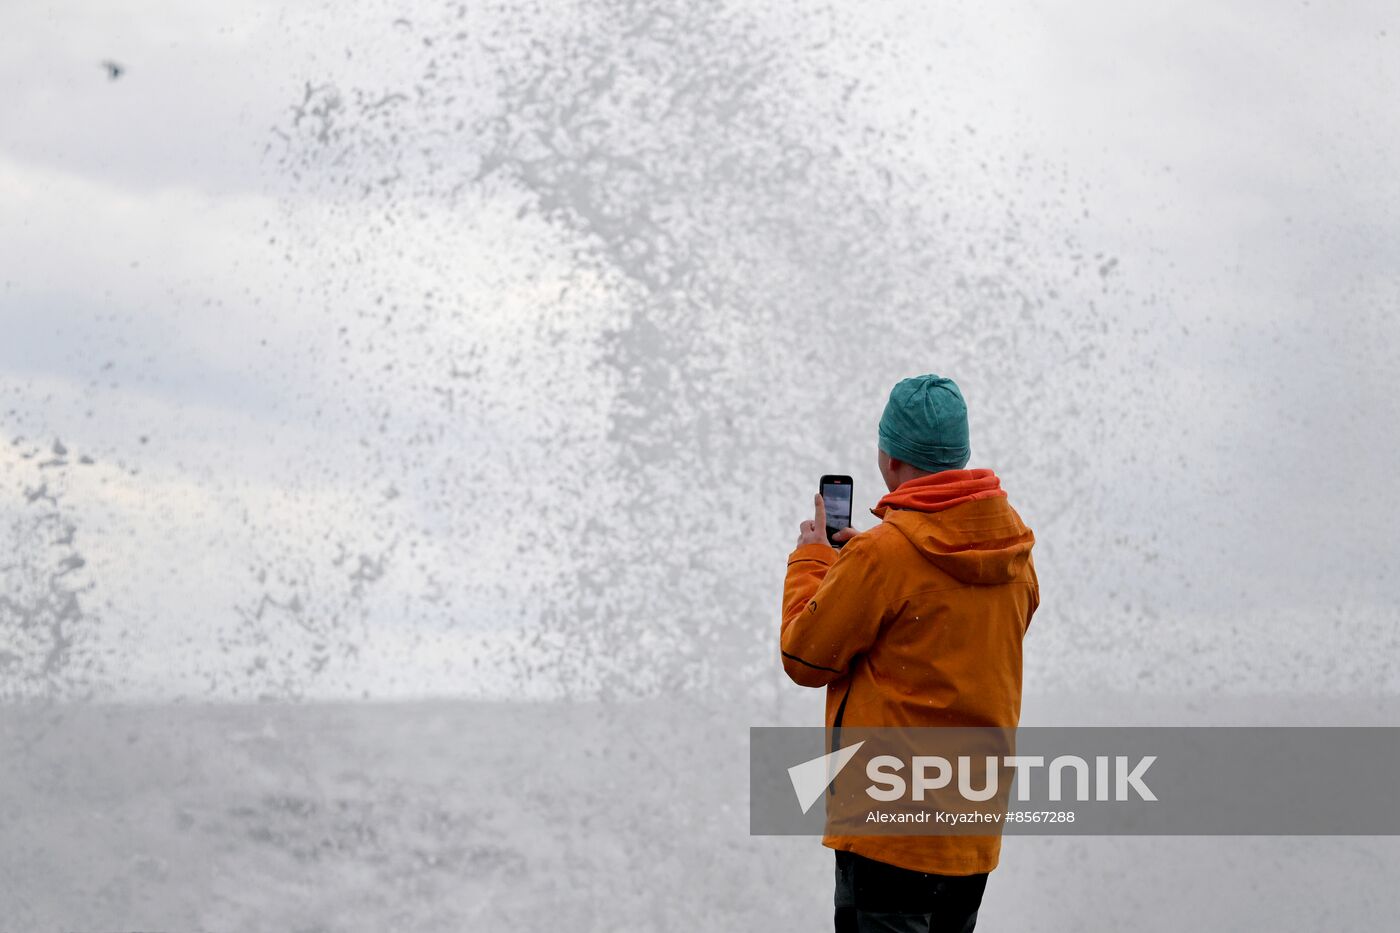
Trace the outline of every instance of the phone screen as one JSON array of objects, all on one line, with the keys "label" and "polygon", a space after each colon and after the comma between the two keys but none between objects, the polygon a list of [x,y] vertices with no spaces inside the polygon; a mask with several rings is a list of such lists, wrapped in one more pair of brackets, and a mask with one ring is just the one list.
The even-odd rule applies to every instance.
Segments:
[{"label": "phone screen", "polygon": [[841,482],[822,482],[821,491],[825,511],[828,541],[833,533],[851,525],[852,507],[852,486],[848,478]]}]

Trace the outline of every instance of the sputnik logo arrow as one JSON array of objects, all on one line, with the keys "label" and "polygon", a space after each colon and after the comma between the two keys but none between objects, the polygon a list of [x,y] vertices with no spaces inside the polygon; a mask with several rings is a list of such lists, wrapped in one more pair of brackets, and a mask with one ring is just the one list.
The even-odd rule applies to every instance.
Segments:
[{"label": "sputnik logo arrow", "polygon": [[789,768],[788,773],[803,813],[807,813],[864,744],[864,740]]}]

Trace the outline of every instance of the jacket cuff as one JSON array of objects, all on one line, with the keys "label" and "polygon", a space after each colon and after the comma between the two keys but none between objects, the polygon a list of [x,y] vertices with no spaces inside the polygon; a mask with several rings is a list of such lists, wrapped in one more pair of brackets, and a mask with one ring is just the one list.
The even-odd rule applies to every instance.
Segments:
[{"label": "jacket cuff", "polygon": [[828,566],[834,562],[837,556],[836,549],[825,543],[809,543],[800,545],[791,552],[787,561],[789,565],[795,562],[803,560],[813,560]]}]

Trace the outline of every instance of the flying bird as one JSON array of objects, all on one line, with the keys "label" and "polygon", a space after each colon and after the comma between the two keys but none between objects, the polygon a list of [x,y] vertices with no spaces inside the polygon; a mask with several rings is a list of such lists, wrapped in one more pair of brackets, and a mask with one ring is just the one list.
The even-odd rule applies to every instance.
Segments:
[{"label": "flying bird", "polygon": [[105,60],[100,64],[107,72],[109,80],[116,80],[122,76],[125,71],[125,67],[120,64],[110,60]]}]

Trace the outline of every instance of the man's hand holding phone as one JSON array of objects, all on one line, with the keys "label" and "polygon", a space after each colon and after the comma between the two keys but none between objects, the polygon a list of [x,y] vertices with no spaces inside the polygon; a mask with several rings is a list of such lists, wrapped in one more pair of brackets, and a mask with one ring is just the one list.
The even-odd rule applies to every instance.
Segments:
[{"label": "man's hand holding phone", "polygon": [[825,506],[822,496],[819,492],[814,497],[815,518],[801,523],[798,545],[819,543],[831,545],[832,541],[842,545],[859,533],[855,528],[848,526],[835,532],[828,542]]}]

